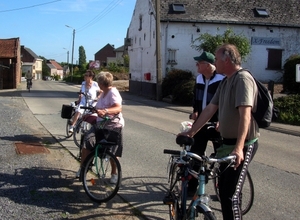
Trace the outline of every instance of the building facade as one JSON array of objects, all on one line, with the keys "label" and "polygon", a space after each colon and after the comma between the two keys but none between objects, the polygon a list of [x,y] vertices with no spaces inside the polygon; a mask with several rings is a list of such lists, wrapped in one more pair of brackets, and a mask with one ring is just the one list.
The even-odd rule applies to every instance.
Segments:
[{"label": "building facade", "polygon": [[[300,30],[300,18],[299,14],[300,6],[297,1],[290,0],[284,1],[275,0],[229,1],[224,0],[216,1],[212,1],[185,0],[175,1],[171,0],[161,1],[160,10],[160,31],[157,36],[156,29],[156,13],[154,0],[137,0],[126,38],[125,42],[130,60],[130,75],[131,75],[129,91],[135,93],[156,98],[157,66],[156,53],[160,52],[162,79],[172,68],[192,71],[196,75],[196,69],[193,57],[198,55],[202,52],[192,48],[192,46],[200,35],[206,33],[213,35],[222,35],[226,30],[230,29],[237,35],[241,34],[246,37],[251,45],[251,52],[247,58],[243,62],[242,66],[251,70],[254,76],[262,82],[275,81],[281,81],[283,74],[283,69],[284,61],[293,54],[299,54],[300,50],[300,42],[298,38]],[[160,47],[160,51],[156,51],[156,37],[159,37]]]}]

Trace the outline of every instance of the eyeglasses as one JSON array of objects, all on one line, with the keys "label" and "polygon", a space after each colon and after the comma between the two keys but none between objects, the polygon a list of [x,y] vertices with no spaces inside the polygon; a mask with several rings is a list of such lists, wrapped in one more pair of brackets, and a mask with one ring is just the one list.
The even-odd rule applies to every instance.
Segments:
[{"label": "eyeglasses", "polygon": [[87,74],[83,75],[86,77],[91,77]]}]

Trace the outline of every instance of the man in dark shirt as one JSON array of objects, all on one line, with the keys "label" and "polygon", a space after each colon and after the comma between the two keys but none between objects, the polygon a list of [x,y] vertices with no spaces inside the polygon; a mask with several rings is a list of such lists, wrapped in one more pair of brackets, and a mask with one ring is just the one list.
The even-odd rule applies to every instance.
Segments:
[{"label": "man in dark shirt", "polygon": [[[194,92],[193,112],[190,119],[196,120],[199,116],[204,108],[208,105],[215,93],[217,89],[219,84],[225,76],[216,73],[216,68],[214,65],[215,60],[215,56],[211,53],[205,51],[199,56],[193,58],[196,62],[197,70],[199,74],[196,79],[196,82]],[[216,137],[220,136],[219,132],[212,130],[208,130],[207,125],[202,127],[194,136],[194,144],[190,151],[199,155],[204,155],[207,145],[209,138]],[[197,179],[192,179],[189,183],[189,192],[193,194],[197,186]],[[216,112],[210,120],[210,122],[219,122],[217,117],[218,113]],[[220,147],[218,143],[213,142],[214,149]],[[198,169],[195,166],[194,169]]]}]

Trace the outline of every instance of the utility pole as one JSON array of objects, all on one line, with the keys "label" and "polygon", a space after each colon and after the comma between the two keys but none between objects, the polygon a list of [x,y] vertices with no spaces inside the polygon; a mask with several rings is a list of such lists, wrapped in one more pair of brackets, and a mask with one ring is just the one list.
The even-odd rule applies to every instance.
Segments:
[{"label": "utility pole", "polygon": [[64,25],[67,27],[73,29],[73,37],[72,46],[72,50],[71,65],[72,63],[71,68],[71,83],[73,80],[73,66],[74,52],[74,47],[75,33],[75,29],[67,25]]},{"label": "utility pole", "polygon": [[67,66],[69,63],[69,52],[66,48],[62,48],[66,50],[67,50]]},{"label": "utility pole", "polygon": [[157,80],[156,85],[156,100],[159,101],[162,99],[162,77],[162,72],[161,67],[162,69],[161,62],[161,50],[160,43],[161,38],[160,29],[160,0],[156,0],[156,63],[157,71],[156,76]]}]

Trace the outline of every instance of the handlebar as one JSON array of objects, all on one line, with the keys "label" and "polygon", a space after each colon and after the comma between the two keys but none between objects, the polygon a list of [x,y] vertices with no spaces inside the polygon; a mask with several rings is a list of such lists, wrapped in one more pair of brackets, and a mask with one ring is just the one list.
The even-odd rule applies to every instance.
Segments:
[{"label": "handlebar", "polygon": [[91,106],[88,107],[84,106],[80,106],[81,110],[82,109],[93,111],[96,111],[96,108]]},{"label": "handlebar", "polygon": [[228,162],[232,163],[235,161],[236,157],[236,155],[231,155],[221,158],[213,158],[205,156],[200,156],[194,153],[185,151],[186,150],[182,151],[172,150],[164,149],[164,154],[171,154],[176,156],[185,157],[189,157],[197,160],[202,162],[206,162],[210,164],[213,163],[221,163]]}]

